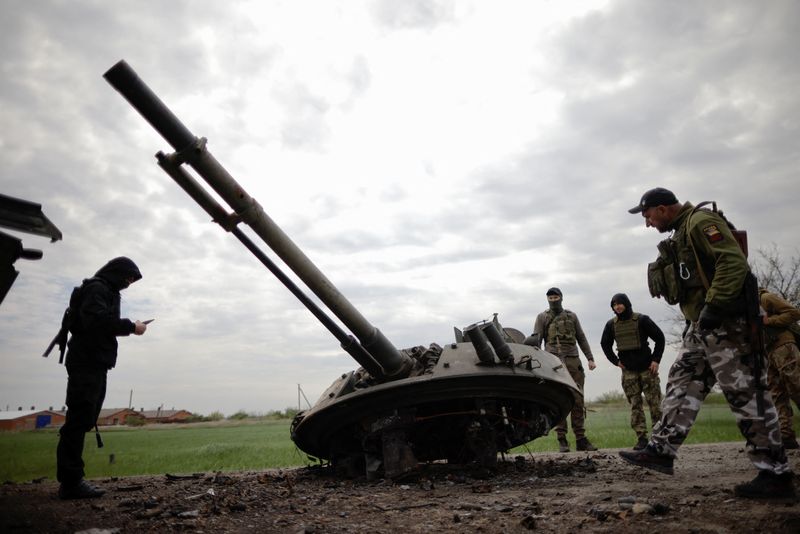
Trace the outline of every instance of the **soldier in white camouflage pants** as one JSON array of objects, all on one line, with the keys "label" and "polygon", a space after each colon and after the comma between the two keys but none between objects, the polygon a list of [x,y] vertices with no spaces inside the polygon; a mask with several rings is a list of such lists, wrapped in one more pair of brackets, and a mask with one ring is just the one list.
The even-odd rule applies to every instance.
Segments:
[{"label": "soldier in white camouflage pants", "polygon": [[[675,457],[678,449],[690,431],[705,398],[715,383],[719,384],[735,417],[740,431],[746,440],[748,456],[756,468],[778,474],[788,472],[789,468],[782,446],[777,412],[765,387],[766,368],[761,371],[761,391],[757,391],[755,380],[753,376],[753,356],[746,338],[746,325],[743,319],[724,322],[723,327],[701,334],[694,323],[686,335],[675,362],[670,369],[665,398],[662,404],[662,417],[653,430],[650,443],[659,454]],[[763,415],[758,414],[758,395],[763,395]]]},{"label": "soldier in white camouflage pants", "polygon": [[680,305],[681,313],[690,325],[669,375],[661,418],[644,449],[619,452],[620,457],[628,463],[673,475],[673,463],[678,449],[685,439],[705,398],[714,384],[719,383],[746,443],[748,456],[758,472],[754,480],[734,486],[734,495],[745,498],[795,498],[793,475],[788,465],[781,438],[777,411],[766,388],[766,368],[759,375],[756,364],[763,355],[750,349],[757,346],[744,318],[749,316],[753,329],[760,328],[757,281],[747,262],[744,236],[722,214],[713,202],[704,202],[695,206],[689,202],[681,204],[672,192],[663,188],[654,188],[644,193],[638,205],[627,211],[641,214],[647,226],[670,235],[658,245],[659,256],[648,265],[648,288],[652,296]]}]

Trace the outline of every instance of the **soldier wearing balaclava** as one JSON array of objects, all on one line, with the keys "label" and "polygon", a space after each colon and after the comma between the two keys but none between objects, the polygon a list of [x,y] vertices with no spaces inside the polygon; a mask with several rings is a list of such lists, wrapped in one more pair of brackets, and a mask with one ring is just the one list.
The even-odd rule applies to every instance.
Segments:
[{"label": "soldier wearing balaclava", "polygon": [[[585,435],[585,411],[583,394],[585,379],[585,374],[579,356],[578,346],[588,361],[589,370],[594,370],[596,366],[589,344],[576,314],[569,310],[563,308],[563,293],[558,287],[551,287],[546,293],[549,308],[537,316],[532,337],[536,345],[540,346],[544,341],[545,350],[559,357],[577,385],[581,393],[575,393],[575,401],[570,417],[573,432],[576,439],[576,449],[580,451],[590,451],[597,450]],[[567,422],[565,417],[556,427],[560,452],[569,452],[569,444],[567,440]]]}]

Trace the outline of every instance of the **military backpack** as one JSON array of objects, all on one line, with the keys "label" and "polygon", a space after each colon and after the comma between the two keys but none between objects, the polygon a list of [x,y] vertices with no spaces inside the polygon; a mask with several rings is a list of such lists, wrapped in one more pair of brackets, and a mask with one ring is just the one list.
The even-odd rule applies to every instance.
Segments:
[{"label": "military backpack", "polygon": [[42,356],[46,358],[57,344],[60,352],[59,363],[63,365],[64,355],[68,341],[69,334],[74,334],[77,330],[81,328],[79,312],[83,295],[82,289],[90,282],[101,279],[95,278],[84,280],[81,286],[73,288],[69,301],[69,305],[65,310],[61,322],[61,326],[58,332],[48,346]]}]

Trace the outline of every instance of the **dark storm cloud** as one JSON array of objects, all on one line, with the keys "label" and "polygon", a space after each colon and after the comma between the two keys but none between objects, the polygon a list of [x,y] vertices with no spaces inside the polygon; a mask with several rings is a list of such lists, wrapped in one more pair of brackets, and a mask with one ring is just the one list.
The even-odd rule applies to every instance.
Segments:
[{"label": "dark storm cloud", "polygon": [[794,90],[800,78],[791,52],[800,42],[793,28],[800,17],[800,6],[792,1],[761,5],[748,2],[675,3],[652,6],[636,2],[617,2],[608,12],[589,15],[573,24],[554,44],[554,50],[561,63],[556,80],[565,80],[564,128],[599,145],[640,150],[645,147],[666,166],[679,169],[700,166],[702,172],[714,172],[714,167],[725,165],[735,168],[746,161],[753,149],[766,150],[767,161],[773,153],[793,148],[790,140],[799,128],[796,118],[799,104]]},{"label": "dark storm cloud", "polygon": [[[800,17],[800,5],[794,2],[777,2],[764,5],[749,2],[675,3],[654,5],[625,1],[612,3],[607,10],[581,17],[566,27],[549,45],[548,54],[554,61],[547,67],[547,79],[564,93],[559,122],[536,147],[499,167],[479,171],[475,176],[485,184],[472,192],[484,202],[471,203],[476,220],[490,220],[501,211],[513,219],[533,223],[546,217],[560,238],[582,243],[583,228],[622,229],[617,215],[637,200],[642,191],[657,184],[672,187],[683,200],[720,199],[743,220],[757,221],[764,233],[785,241],[789,236],[776,222],[791,216],[787,210],[768,221],[756,215],[766,206],[775,203],[784,190],[793,188],[799,163],[800,101],[795,95],[800,77],[791,51],[800,48],[800,38],[794,28]],[[628,225],[641,223],[628,218]]]}]

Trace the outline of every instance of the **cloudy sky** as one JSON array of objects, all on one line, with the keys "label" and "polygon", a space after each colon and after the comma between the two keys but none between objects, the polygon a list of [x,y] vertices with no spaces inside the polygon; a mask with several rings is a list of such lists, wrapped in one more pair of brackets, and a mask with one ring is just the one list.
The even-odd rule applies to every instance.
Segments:
[{"label": "cloudy sky", "polygon": [[44,250],[42,261],[18,261],[19,278],[0,308],[0,408],[62,406],[67,375],[56,359],[39,356],[56,331],[71,288],[114,256],[128,255],[138,263],[145,277],[123,293],[123,315],[136,319],[157,318],[144,336],[121,339],[119,365],[111,372],[106,407],[127,407],[132,390],[134,408],[182,408],[201,413],[264,412],[296,405],[298,383],[312,402],[337,375],[356,366],[334,339],[238,241],[214,224],[155,163],[154,153],[171,148],[101,77],[118,60],[125,59],[195,135],[208,137],[209,149],[356,307],[399,348],[452,341],[452,330],[498,313],[501,323],[530,333],[536,314],[546,308],[545,289],[562,287],[566,307],[578,313],[600,366],[587,377],[587,398],[619,389],[619,373],[603,356],[598,343],[614,292],[627,292],[637,309],[672,329],[668,307],[647,294],[645,267],[662,236],[625,211],[651,186],[668,186],[683,201],[716,200],[736,225],[748,230],[751,249],[773,245],[786,255],[796,254],[800,156],[799,3],[792,1],[403,1],[192,2],[3,0],[0,7],[0,193],[37,202],[65,236],[59,243],[20,233],[26,247]]}]

